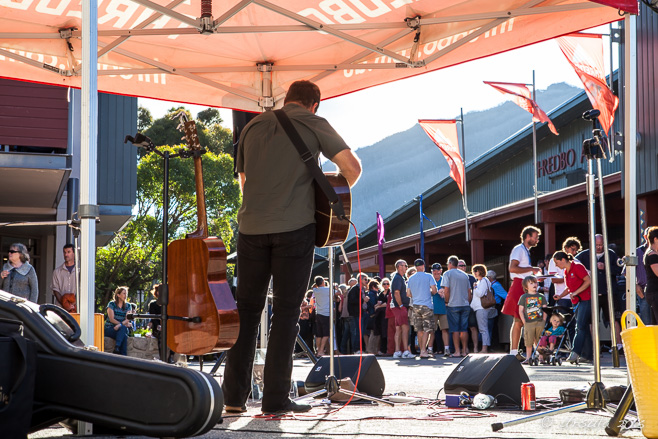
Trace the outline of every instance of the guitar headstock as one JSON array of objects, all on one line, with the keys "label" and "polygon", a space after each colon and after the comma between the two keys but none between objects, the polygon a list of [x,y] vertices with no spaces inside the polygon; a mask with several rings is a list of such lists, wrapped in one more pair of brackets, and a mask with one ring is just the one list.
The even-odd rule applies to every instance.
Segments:
[{"label": "guitar headstock", "polygon": [[184,138],[186,141],[190,150],[193,151],[198,151],[202,150],[199,140],[195,120],[189,120],[185,111],[182,110],[175,115],[174,114],[174,118],[179,118],[180,122],[177,128],[184,133]]}]

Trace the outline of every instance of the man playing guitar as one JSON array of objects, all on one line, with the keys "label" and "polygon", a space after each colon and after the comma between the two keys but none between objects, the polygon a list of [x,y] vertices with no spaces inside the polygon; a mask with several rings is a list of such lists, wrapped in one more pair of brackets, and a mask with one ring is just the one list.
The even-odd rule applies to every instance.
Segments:
[{"label": "man playing guitar", "polygon": [[[243,412],[251,387],[251,374],[261,313],[265,304],[268,285],[271,277],[273,282],[273,303],[269,342],[265,365],[262,409],[264,413],[302,412],[310,410],[310,406],[296,403],[289,399],[292,370],[292,357],[297,334],[300,305],[308,286],[313,260],[315,236],[315,202],[313,178],[273,112],[269,111],[254,118],[244,129],[240,137],[236,160],[244,201],[238,213],[239,232],[237,247],[238,284],[236,298],[240,321],[240,331],[237,343],[228,351],[223,388],[227,413]],[[285,98],[283,109],[317,161],[320,153],[336,164],[351,187],[356,183],[361,173],[360,161],[328,122],[315,114],[320,101],[320,89],[310,81],[297,81],[292,84]]]}]

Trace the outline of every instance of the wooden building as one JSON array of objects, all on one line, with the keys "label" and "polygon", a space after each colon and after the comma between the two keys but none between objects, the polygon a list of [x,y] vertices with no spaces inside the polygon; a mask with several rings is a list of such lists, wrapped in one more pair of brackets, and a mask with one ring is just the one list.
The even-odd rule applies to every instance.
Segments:
[{"label": "wooden building", "polygon": [[[52,270],[63,262],[62,247],[72,240],[72,229],[64,225],[42,225],[70,220],[78,210],[80,185],[80,143],[81,97],[80,90],[4,79],[0,79],[0,207],[0,254],[4,263],[10,245],[19,241],[28,247],[39,282],[39,303],[52,303],[51,282]],[[126,134],[134,134],[137,129],[137,98],[99,93],[98,105],[97,198],[101,220],[96,224],[96,246],[104,246],[131,218],[136,199],[137,175],[137,151],[132,145],[122,143]]]}]

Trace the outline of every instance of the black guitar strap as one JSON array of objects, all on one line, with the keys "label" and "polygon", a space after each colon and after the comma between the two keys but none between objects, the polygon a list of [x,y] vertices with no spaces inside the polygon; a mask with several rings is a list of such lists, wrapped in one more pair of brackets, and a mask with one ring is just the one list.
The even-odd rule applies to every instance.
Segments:
[{"label": "black guitar strap", "polygon": [[282,109],[273,111],[279,122],[297,150],[302,160],[306,165],[314,179],[317,183],[329,201],[330,206],[336,216],[340,219],[347,220],[342,203],[339,198],[334,189],[328,181],[312,154],[295,128],[287,115]]}]

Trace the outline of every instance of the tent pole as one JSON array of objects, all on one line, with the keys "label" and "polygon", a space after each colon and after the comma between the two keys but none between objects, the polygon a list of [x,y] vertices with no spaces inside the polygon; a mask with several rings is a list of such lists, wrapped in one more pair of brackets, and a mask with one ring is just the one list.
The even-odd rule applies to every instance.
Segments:
[{"label": "tent pole", "polygon": [[[533,140],[533,169],[534,183],[533,187],[534,205],[534,223],[538,225],[538,186],[537,163],[537,145],[536,124],[534,120],[534,115],[532,116]],[[533,69],[532,77],[533,97],[533,101],[536,102],[536,93],[535,76],[535,72]]]},{"label": "tent pole", "polygon": [[[79,214],[81,221],[81,236],[80,267],[81,271],[80,288],[80,319],[83,342],[88,345],[94,344],[95,280],[95,252],[96,246],[95,239],[96,231],[95,222],[99,215],[97,200],[97,138],[98,106],[97,79],[97,53],[98,7],[97,0],[82,1],[82,26],[83,30],[82,47],[81,120],[81,146],[80,199]],[[78,434],[85,435],[92,433],[92,423],[81,422],[78,427]]]},{"label": "tent pole", "polygon": [[636,277],[637,211],[637,180],[636,176],[637,164],[637,28],[637,16],[628,13],[624,19],[624,92],[623,97],[624,117],[624,205],[626,222],[625,227],[624,239],[626,247],[626,309],[636,310],[636,295],[635,291]]},{"label": "tent pole", "polygon": [[463,167],[463,179],[462,183],[463,187],[463,196],[462,196],[465,215],[465,238],[467,242],[470,241],[469,233],[468,214],[467,192],[466,181],[466,167],[465,146],[464,127],[464,123],[463,108],[460,108],[461,120],[461,151]]}]

